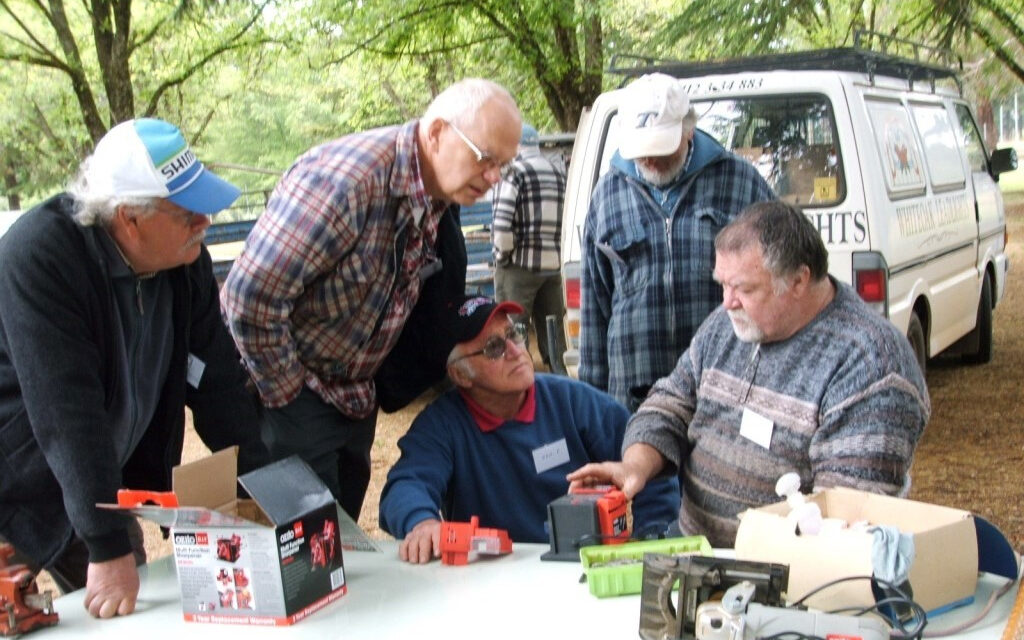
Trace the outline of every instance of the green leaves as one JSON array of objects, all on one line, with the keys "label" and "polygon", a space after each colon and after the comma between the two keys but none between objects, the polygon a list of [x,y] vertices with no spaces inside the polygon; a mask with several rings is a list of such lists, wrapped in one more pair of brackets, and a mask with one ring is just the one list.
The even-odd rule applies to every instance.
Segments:
[{"label": "green leaves", "polygon": [[153,115],[179,123],[205,161],[243,165],[271,171],[229,174],[245,188],[266,188],[306,148],[349,132],[406,121],[419,115],[433,96],[454,81],[469,76],[489,77],[509,87],[527,120],[544,132],[574,131],[582,109],[619,78],[604,79],[607,63],[615,53],[695,60],[777,51],[851,45],[854,31],[865,28],[934,44],[949,43],[965,60],[970,91],[981,97],[1023,78],[1024,25],[1015,0],[841,0],[715,0],[369,0],[0,0],[0,120],[0,193],[38,199],[61,187],[73,174],[79,162],[111,124],[130,117]]}]

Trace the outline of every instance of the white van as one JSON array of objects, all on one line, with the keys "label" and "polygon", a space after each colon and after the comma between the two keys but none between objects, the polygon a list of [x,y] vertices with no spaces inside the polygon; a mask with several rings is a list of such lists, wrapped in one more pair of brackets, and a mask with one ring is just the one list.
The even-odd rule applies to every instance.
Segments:
[{"label": "white van", "polygon": [[[629,69],[623,84],[644,73],[662,72],[682,79],[698,116],[698,127],[756,166],[781,199],[797,204],[818,228],[829,251],[830,274],[854,286],[860,295],[908,336],[921,363],[943,351],[961,354],[967,362],[988,362],[992,353],[992,310],[1003,296],[1008,268],[1003,201],[996,182],[1000,173],[1017,167],[1013,148],[987,153],[970,109],[961,94],[955,72],[946,67],[875,53],[859,46],[704,63],[659,64]],[[578,362],[581,238],[591,194],[617,148],[617,109],[621,89],[602,94],[581,118],[569,171],[563,225],[563,271],[566,304],[567,368],[573,376]]]}]

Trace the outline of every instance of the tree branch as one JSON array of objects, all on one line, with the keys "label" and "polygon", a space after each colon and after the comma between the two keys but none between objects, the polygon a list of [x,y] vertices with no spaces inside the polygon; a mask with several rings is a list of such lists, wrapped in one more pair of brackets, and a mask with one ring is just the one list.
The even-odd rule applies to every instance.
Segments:
[{"label": "tree branch", "polygon": [[157,88],[147,104],[144,114],[148,116],[156,113],[159,102],[163,95],[169,90],[184,83],[211,60],[229,51],[266,43],[272,41],[268,38],[251,42],[232,44],[227,43],[210,51],[199,60],[175,76],[161,83]]},{"label": "tree branch", "polygon": [[1020,45],[1024,46],[1024,28],[1016,22],[1015,18],[1001,6],[990,0],[977,0],[979,6],[990,12],[996,19],[999,24],[1008,30]]},{"label": "tree branch", "polygon": [[1024,81],[1024,68],[1017,61],[1012,52],[1008,51],[996,37],[981,24],[974,23],[972,27],[973,32],[981,38],[987,48],[991,50],[995,57],[1001,61],[1019,80]]}]

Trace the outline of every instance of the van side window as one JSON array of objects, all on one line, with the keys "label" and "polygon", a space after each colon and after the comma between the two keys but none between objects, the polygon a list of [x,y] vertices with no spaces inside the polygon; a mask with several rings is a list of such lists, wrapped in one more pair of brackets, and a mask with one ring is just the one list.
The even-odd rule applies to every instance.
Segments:
[{"label": "van side window", "polygon": [[957,145],[956,135],[948,112],[943,104],[910,103],[910,108],[924,147],[924,153],[930,180],[935,191],[964,187],[965,175]]},{"label": "van side window", "polygon": [[968,163],[972,172],[987,172],[987,158],[981,136],[979,134],[977,127],[968,107],[962,104],[956,104],[955,107],[963,135],[964,146],[967,153]]},{"label": "van side window", "polygon": [[896,100],[866,99],[865,103],[869,113],[879,158],[882,165],[889,197],[893,199],[923,194],[925,190],[925,179],[920,150],[908,113],[903,104]]},{"label": "van side window", "polygon": [[718,99],[694,102],[699,128],[716,138],[722,145],[753,164],[772,188],[780,199],[804,207],[832,206],[844,200],[846,195],[842,155],[839,146],[831,104],[824,95],[761,96],[738,99]]}]

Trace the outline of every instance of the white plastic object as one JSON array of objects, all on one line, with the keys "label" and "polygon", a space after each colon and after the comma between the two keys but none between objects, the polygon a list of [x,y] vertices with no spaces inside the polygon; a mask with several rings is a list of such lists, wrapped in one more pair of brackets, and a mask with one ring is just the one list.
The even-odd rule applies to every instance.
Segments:
[{"label": "white plastic object", "polygon": [[790,472],[781,476],[777,481],[775,489],[777,495],[784,497],[791,507],[795,507],[805,502],[805,498],[800,492],[800,476],[795,472]]},{"label": "white plastic object", "polygon": [[800,478],[796,472],[790,472],[781,476],[778,480],[775,488],[777,495],[784,497],[791,508],[789,519],[794,520],[801,535],[816,535],[821,531],[823,518],[820,508],[816,503],[806,501],[805,497],[800,491]]}]

